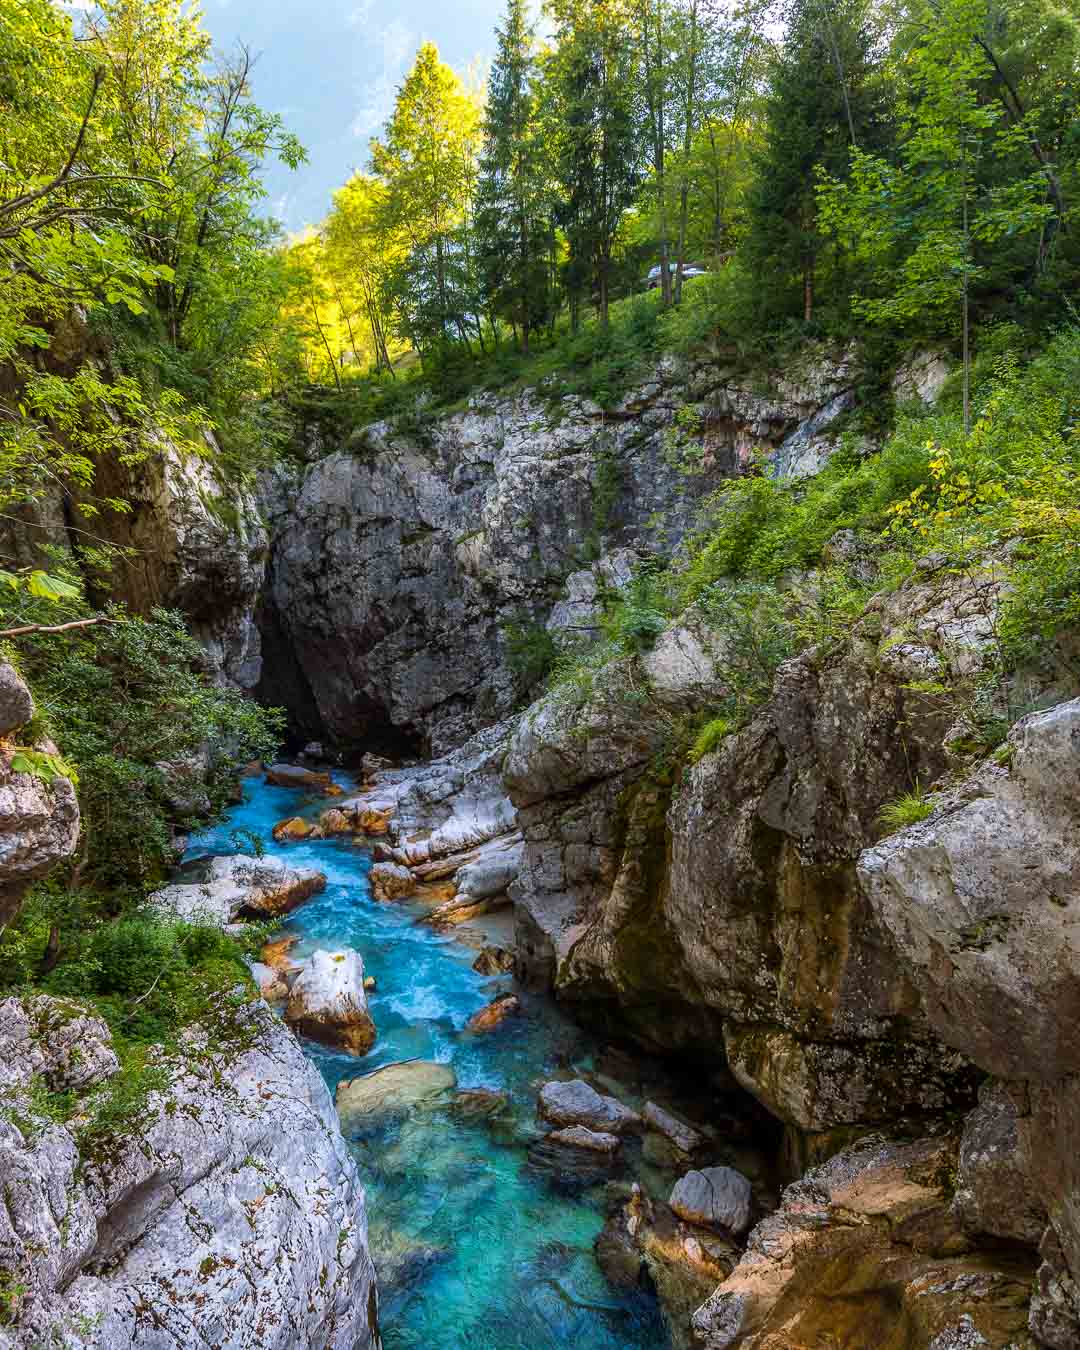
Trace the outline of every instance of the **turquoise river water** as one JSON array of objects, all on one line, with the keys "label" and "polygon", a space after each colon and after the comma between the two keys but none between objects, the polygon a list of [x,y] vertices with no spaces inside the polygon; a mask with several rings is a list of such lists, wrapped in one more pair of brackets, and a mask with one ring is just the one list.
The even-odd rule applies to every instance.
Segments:
[{"label": "turquoise river water", "polygon": [[299,792],[247,779],[244,799],[222,824],[192,840],[186,859],[250,851],[242,832],[250,831],[263,840],[266,853],[284,853],[293,865],[319,867],[328,877],[326,890],[290,915],[282,932],[300,935],[295,957],[318,947],[358,949],[378,989],[368,997],[379,1036],[374,1050],[361,1060],[304,1042],[332,1091],[340,1080],[392,1062],[420,1057],[451,1063],[461,1088],[501,1089],[511,1094],[511,1117],[494,1130],[490,1122],[457,1120],[444,1110],[419,1112],[352,1143],[366,1188],[372,1252],[380,1275],[382,1328],[386,1350],[660,1350],[669,1344],[653,1297],[610,1287],[597,1265],[591,1248],[603,1221],[604,1184],[575,1187],[530,1161],[527,1146],[533,1133],[537,1085],[561,1070],[591,1068],[598,1047],[545,997],[523,995],[527,1013],[482,1036],[463,1031],[469,1017],[511,984],[509,977],[485,978],[471,971],[475,948],[417,922],[419,911],[408,903],[382,904],[373,899],[368,882],[370,852],[345,840],[319,840],[277,846],[271,828],[282,817],[318,811],[325,803],[306,803]]}]

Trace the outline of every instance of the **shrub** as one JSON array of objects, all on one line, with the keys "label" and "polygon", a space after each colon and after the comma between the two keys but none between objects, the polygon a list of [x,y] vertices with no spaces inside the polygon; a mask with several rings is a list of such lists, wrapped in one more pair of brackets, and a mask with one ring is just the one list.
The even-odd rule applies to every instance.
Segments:
[{"label": "shrub", "polygon": [[239,768],[253,759],[271,756],[279,741],[284,719],[279,711],[264,709],[236,691],[215,686],[202,671],[204,656],[178,614],[157,610],[148,618],[113,616],[114,621],[73,634],[33,636],[20,641],[21,666],[30,682],[46,728],[78,771],[80,805],[84,820],[82,876],[103,886],[146,885],[159,880],[172,862],[173,822],[190,819],[191,811],[179,808],[175,763],[206,755],[205,788],[210,817],[217,816],[228,802]]},{"label": "shrub", "polygon": [[731,722],[727,718],[719,717],[711,720],[704,725],[698,733],[688,754],[689,763],[695,764],[718,747],[721,742],[732,730]]}]

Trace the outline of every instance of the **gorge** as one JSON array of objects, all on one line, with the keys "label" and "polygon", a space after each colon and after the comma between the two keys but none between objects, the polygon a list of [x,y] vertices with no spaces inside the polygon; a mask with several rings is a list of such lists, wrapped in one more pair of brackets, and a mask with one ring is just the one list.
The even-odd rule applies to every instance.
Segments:
[{"label": "gorge", "polygon": [[[1080,227],[1080,0],[480,0],[460,6],[176,0],[0,0],[0,1350],[1080,1350]],[[356,146],[318,224],[293,218],[334,146]],[[498,25],[468,72],[446,65],[433,37],[465,41],[473,19]],[[349,87],[311,154],[293,133]],[[267,59],[229,37],[234,23],[268,35]],[[360,88],[360,50],[386,70]]]}]

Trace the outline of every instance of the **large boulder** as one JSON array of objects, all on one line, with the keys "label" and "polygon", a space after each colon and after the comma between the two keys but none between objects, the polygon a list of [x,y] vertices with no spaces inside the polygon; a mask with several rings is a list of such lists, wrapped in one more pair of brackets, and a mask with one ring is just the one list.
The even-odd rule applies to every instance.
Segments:
[{"label": "large boulder", "polygon": [[701,1227],[712,1228],[736,1238],[742,1235],[749,1226],[751,1210],[751,1184],[742,1174],[729,1167],[709,1167],[686,1173],[675,1185],[670,1195],[669,1204],[674,1213],[687,1222]]},{"label": "large boulder", "polygon": [[291,987],[285,1020],[301,1035],[355,1055],[365,1055],[375,1043],[376,1029],[367,1005],[362,958],[353,950],[335,952],[319,950],[312,955]]},{"label": "large boulder", "polygon": [[212,858],[205,868],[205,877],[203,881],[175,883],[156,892],[150,897],[151,903],[162,911],[188,921],[202,920],[225,926],[239,916],[267,918],[285,915],[325,888],[326,875],[314,868],[292,868],[281,858],[270,856],[255,858],[244,854]]},{"label": "large boulder", "polygon": [[361,1077],[341,1080],[336,1091],[336,1105],[343,1129],[348,1133],[378,1125],[390,1117],[405,1113],[422,1105],[445,1101],[456,1086],[456,1075],[451,1066],[433,1061],[413,1060],[385,1066]]},{"label": "large boulder", "polygon": [[581,1125],[595,1131],[622,1134],[639,1129],[641,1125],[641,1117],[614,1098],[599,1093],[583,1080],[576,1079],[567,1081],[555,1081],[544,1084],[541,1090],[538,1103],[538,1113],[542,1119],[558,1127]]},{"label": "large boulder", "polygon": [[[99,1093],[106,1092],[118,1064],[102,1022],[69,1003],[39,998],[25,1005],[10,999],[0,1004],[0,1181],[6,1201],[0,1218],[0,1264],[7,1274],[5,1313],[0,1345],[16,1350],[59,1344],[73,1350],[178,1350],[194,1345],[228,1345],[240,1350],[379,1350],[378,1305],[363,1196],[356,1166],[341,1136],[325,1084],[287,1029],[260,1003],[243,1011],[231,1046],[211,1050],[204,1036],[190,1034],[178,1055],[161,1061],[165,1085],[152,1091],[141,1109],[90,1136],[83,1127]],[[37,1081],[53,1090],[72,1089],[83,1095],[68,1125],[40,1112]]]}]

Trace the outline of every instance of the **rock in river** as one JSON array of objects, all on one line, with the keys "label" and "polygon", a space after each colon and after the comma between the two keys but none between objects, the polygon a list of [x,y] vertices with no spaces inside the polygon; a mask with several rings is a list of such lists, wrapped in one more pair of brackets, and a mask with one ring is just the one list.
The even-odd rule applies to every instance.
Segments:
[{"label": "rock in river", "polygon": [[413,895],[416,889],[416,881],[410,869],[400,864],[389,862],[379,862],[371,867],[369,877],[373,895],[376,900],[387,902]]},{"label": "rock in river", "polygon": [[412,1060],[388,1065],[361,1077],[345,1080],[339,1083],[336,1094],[336,1105],[343,1129],[347,1132],[377,1124],[388,1116],[405,1113],[422,1103],[432,1102],[450,1093],[456,1087],[456,1075],[449,1065],[430,1061]]},{"label": "rock in river", "polygon": [[711,1167],[690,1171],[677,1182],[670,1196],[670,1208],[681,1218],[697,1226],[716,1229],[737,1236],[747,1230],[750,1220],[751,1184],[742,1174],[728,1167]]},{"label": "rock in river", "polygon": [[522,1011],[520,1000],[513,994],[502,994],[476,1013],[469,1019],[466,1029],[473,1032],[485,1032],[500,1026],[508,1017],[520,1015]]},{"label": "rock in river", "polygon": [[325,1044],[359,1055],[367,1053],[375,1043],[376,1030],[367,1005],[362,958],[356,951],[329,952],[320,950],[315,952],[292,987],[286,1012],[286,1019],[298,1033]]},{"label": "rock in river", "polygon": [[618,1136],[610,1133],[590,1130],[582,1125],[567,1127],[553,1131],[547,1136],[546,1143],[582,1149],[601,1154],[612,1154],[619,1148],[621,1142]]},{"label": "rock in river", "polygon": [[316,869],[288,867],[282,859],[274,857],[253,858],[243,854],[211,859],[203,882],[174,884],[155,892],[151,897],[152,905],[186,920],[201,918],[224,926],[241,914],[263,917],[275,917],[288,913],[325,888],[327,876]]},{"label": "rock in river", "polygon": [[622,1134],[640,1128],[642,1118],[614,1098],[600,1094],[584,1081],[578,1079],[569,1081],[557,1081],[546,1083],[541,1090],[538,1107],[540,1117],[558,1127],[580,1125],[595,1131]]}]

